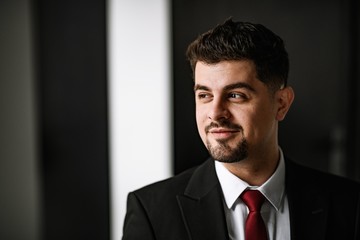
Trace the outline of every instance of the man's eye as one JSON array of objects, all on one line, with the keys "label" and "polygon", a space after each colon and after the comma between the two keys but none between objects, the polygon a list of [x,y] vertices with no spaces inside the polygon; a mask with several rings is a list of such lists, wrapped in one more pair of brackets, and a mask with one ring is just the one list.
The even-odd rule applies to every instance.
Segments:
[{"label": "man's eye", "polygon": [[209,98],[210,96],[210,94],[204,93],[200,93],[199,95],[198,93],[198,98],[201,99]]},{"label": "man's eye", "polygon": [[240,93],[231,93],[227,96],[230,98],[239,99],[246,99],[246,96],[244,94]]}]

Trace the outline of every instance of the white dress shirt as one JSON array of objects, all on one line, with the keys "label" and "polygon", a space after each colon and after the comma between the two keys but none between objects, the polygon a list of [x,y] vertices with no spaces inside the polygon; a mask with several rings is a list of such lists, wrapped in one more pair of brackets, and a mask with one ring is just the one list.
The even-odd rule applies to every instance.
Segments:
[{"label": "white dress shirt", "polygon": [[290,223],[288,202],[285,191],[285,166],[284,157],[280,148],[280,160],[277,168],[273,175],[263,184],[260,186],[251,186],[228,171],[222,163],[215,161],[216,172],[221,185],[224,197],[224,206],[229,236],[231,240],[245,240],[245,234],[244,229],[246,220],[248,213],[248,208],[239,197],[243,191],[250,188],[259,190],[267,199],[264,203],[261,210],[261,214],[267,228],[269,240],[290,240]]}]

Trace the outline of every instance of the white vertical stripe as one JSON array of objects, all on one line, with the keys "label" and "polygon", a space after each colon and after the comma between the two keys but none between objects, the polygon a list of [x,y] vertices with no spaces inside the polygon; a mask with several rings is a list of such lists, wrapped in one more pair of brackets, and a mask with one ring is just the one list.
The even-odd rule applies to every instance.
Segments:
[{"label": "white vertical stripe", "polygon": [[171,163],[170,116],[169,110],[170,106],[170,73],[169,8],[168,0],[108,0],[108,43],[109,68],[110,122],[111,193],[112,239],[117,240],[121,239],[123,223],[126,209],[126,199],[128,192],[147,184],[170,176]]}]

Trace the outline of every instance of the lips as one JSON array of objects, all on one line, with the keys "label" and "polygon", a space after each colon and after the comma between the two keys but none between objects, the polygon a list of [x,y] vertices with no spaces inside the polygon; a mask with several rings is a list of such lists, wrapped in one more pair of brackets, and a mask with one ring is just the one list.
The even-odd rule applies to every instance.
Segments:
[{"label": "lips", "polygon": [[237,134],[240,131],[237,129],[219,128],[211,128],[207,133],[212,135],[213,136],[218,139],[221,138],[221,139],[228,138],[229,138]]},{"label": "lips", "polygon": [[237,134],[243,130],[241,126],[230,122],[231,121],[224,121],[220,122],[212,122],[207,126],[205,128],[205,132],[206,134],[211,136],[217,140],[227,140],[230,138],[237,136]]},{"label": "lips", "polygon": [[235,129],[219,128],[213,128],[211,129],[207,132],[212,133],[226,133],[231,132],[229,133],[234,132],[239,132],[239,130]]}]

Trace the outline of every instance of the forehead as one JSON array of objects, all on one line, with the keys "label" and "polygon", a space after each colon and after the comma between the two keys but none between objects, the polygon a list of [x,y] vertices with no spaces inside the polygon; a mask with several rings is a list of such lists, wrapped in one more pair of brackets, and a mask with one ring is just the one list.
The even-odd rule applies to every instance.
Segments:
[{"label": "forehead", "polygon": [[255,65],[252,61],[248,60],[242,60],[240,61],[222,61],[218,63],[213,64],[209,64],[202,62],[197,62],[195,69],[195,84],[199,84],[207,86],[211,88],[220,88],[230,84],[241,82],[253,85],[261,84],[262,82],[257,79],[256,69]]}]

